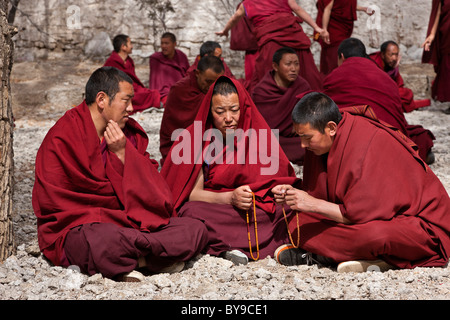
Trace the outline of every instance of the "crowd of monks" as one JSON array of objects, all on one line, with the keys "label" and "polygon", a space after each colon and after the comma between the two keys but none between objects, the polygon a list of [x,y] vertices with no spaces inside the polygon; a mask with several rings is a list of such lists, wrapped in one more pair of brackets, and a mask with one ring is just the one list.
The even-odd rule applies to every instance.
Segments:
[{"label": "crowd of monks", "polygon": [[[415,100],[412,90],[406,87],[399,71],[400,47],[390,39],[369,56],[362,41],[351,37],[357,11],[374,14],[369,8],[358,6],[356,0],[317,0],[318,15],[315,20],[294,0],[244,0],[217,36],[230,36],[230,49],[245,51],[245,78],[236,79],[224,60],[219,42],[205,41],[192,65],[177,45],[176,36],[168,31],[161,36],[161,51],[150,55],[149,87],[145,87],[136,74],[132,56],[133,43],[129,36],[121,34],[112,39],[114,50],[103,66],[93,73],[86,86],[86,100],[63,117],[48,133],[37,155],[33,206],[38,219],[39,244],[44,255],[56,265],[77,264],[86,274],[101,273],[108,277],[130,281],[138,280],[143,267],[148,272],[166,272],[182,270],[184,262],[201,252],[229,259],[238,264],[273,255],[281,264],[315,263],[338,266],[338,271],[365,271],[371,264],[381,268],[405,268],[446,265],[450,251],[450,200],[443,186],[428,166],[434,162],[433,133],[418,124],[409,124],[403,114],[430,105],[430,100]],[[424,43],[424,63],[433,63],[437,74],[432,87],[432,99],[450,102],[450,0],[434,0],[427,37]],[[146,150],[148,137],[131,115],[150,108],[164,108],[160,131],[160,162],[150,158]],[[242,152],[229,161],[226,147],[218,151],[215,143],[238,129],[258,131],[258,139],[270,143],[253,145],[248,138],[231,142]],[[300,26],[303,21],[314,29],[313,40],[321,45],[320,67],[316,66],[310,49],[311,41]],[[249,159],[255,153],[276,156],[277,169],[272,175],[263,174],[269,164],[258,157],[256,163]],[[303,166],[303,178],[296,177],[292,164]],[[197,127],[204,138],[199,144],[195,141]],[[211,129],[217,129],[219,137],[209,137]]]}]

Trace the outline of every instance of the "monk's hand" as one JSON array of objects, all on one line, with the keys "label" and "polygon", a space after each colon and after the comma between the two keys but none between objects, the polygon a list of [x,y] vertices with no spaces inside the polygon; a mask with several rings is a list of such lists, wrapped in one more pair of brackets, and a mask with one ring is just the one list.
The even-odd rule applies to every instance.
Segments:
[{"label": "monk's hand", "polygon": [[317,203],[317,199],[311,196],[307,192],[297,189],[293,188],[286,191],[285,201],[288,206],[293,210],[305,212],[315,212],[316,207]]},{"label": "monk's hand", "polygon": [[430,51],[430,47],[432,43],[434,40],[435,36],[434,34],[430,34],[426,39],[424,42],[421,46],[426,51]]},{"label": "monk's hand", "polygon": [[127,140],[125,135],[119,126],[114,120],[110,120],[107,125],[106,129],[104,133],[104,136],[108,149],[112,152],[124,163],[125,159],[125,150],[126,140]]},{"label": "monk's hand", "polygon": [[251,209],[253,196],[252,195],[252,191],[249,186],[245,185],[235,189],[232,193],[231,198],[231,204],[236,207],[243,210],[247,210]]},{"label": "monk's hand", "polygon": [[330,36],[328,31],[324,29],[322,29],[321,33],[320,31],[320,36],[326,44],[330,44]]},{"label": "monk's hand", "polygon": [[215,34],[219,36],[223,36],[228,37],[228,31],[221,31],[219,32],[215,32]]},{"label": "monk's hand", "polygon": [[291,189],[295,189],[290,185],[277,185],[271,190],[274,195],[275,202],[280,204],[284,204],[286,201],[285,197],[286,195],[286,191]]}]

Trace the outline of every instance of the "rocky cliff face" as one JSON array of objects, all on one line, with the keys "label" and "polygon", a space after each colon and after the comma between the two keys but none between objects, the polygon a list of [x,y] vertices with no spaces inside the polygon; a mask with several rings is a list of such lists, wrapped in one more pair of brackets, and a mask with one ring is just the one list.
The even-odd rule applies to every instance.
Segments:
[{"label": "rocky cliff face", "polygon": [[[19,27],[19,33],[15,38],[17,50],[16,57],[20,60],[31,60],[69,53],[102,60],[113,50],[110,39],[119,33],[129,34],[135,45],[133,56],[137,63],[147,64],[149,55],[159,49],[159,37],[162,33],[161,21],[149,17],[149,13],[154,7],[140,7],[141,0],[29,0],[21,0],[14,24]],[[380,44],[386,40],[394,40],[401,44],[403,61],[419,62],[422,51],[419,46],[425,38],[431,5],[431,0],[406,1],[384,0],[377,1],[361,0],[357,4],[364,6],[373,4],[377,10],[374,16],[370,17],[364,13],[358,11],[358,19],[355,23],[354,35],[364,41],[370,52],[377,50]],[[227,62],[238,74],[243,71],[238,67],[243,64],[243,53],[229,50],[229,39],[217,37],[214,32],[220,30],[234,11],[240,0],[170,0],[175,12],[167,12],[163,20],[168,30],[177,34],[179,48],[185,52],[192,61],[198,53],[202,41],[215,40],[222,44]],[[315,19],[317,13],[315,0],[296,1]],[[312,50],[317,60],[320,47],[317,43],[313,43]],[[312,35],[312,29],[304,23],[303,26],[307,34]]]}]

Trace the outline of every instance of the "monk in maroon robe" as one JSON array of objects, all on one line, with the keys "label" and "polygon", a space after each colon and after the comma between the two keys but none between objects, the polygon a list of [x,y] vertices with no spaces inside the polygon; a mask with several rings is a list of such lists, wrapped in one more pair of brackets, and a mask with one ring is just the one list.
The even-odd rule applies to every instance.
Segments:
[{"label": "monk in maroon robe", "polygon": [[298,75],[299,71],[299,60],[295,50],[288,48],[281,48],[274,53],[273,62],[273,70],[268,72],[265,76],[254,88],[251,96],[253,101],[268,124],[270,128],[279,130],[279,139],[281,147],[290,161],[298,165],[303,165],[304,149],[300,147],[300,139],[293,131],[291,114],[295,105],[299,100],[296,96],[311,89],[308,82]]},{"label": "monk in maroon robe", "polygon": [[150,158],[147,152],[148,138],[141,126],[129,116],[132,111],[133,81],[123,72],[115,68],[103,67],[92,74],[86,86],[86,100],[78,106],[70,110],[50,129],[37,154],[32,203],[37,219],[39,245],[42,252],[54,265],[62,266],[77,265],[86,274],[102,273],[105,277],[116,279],[132,273],[135,268],[146,266],[148,271],[158,272],[167,267],[194,257],[205,245],[205,228],[195,220],[178,218],[175,213],[170,190],[157,170],[159,164]]},{"label": "monk in maroon robe", "polygon": [[[248,93],[238,81],[221,76],[210,88],[202,103],[194,123],[181,134],[181,139],[174,144],[161,171],[172,191],[175,202],[175,208],[180,216],[194,218],[202,221],[206,224],[209,234],[208,254],[227,257],[229,253],[238,251],[245,261],[272,256],[277,247],[289,241],[283,213],[280,207],[276,208],[270,190],[275,185],[284,181],[295,183],[297,179],[291,165],[279,145],[277,139],[253,103]],[[286,207],[286,217],[291,213]]]},{"label": "monk in maroon robe", "polygon": [[369,55],[370,58],[376,62],[378,66],[388,74],[397,84],[402,103],[403,112],[410,112],[419,108],[431,105],[429,99],[419,100],[414,100],[414,95],[412,90],[404,86],[404,82],[399,69],[400,56],[399,47],[394,41],[386,41],[381,45],[380,50]]},{"label": "monk in maroon robe", "polygon": [[201,58],[208,55],[213,56],[220,58],[223,64],[224,68],[224,75],[230,78],[235,78],[235,77],[222,56],[222,49],[219,43],[214,41],[205,41],[200,48],[200,53],[195,59],[191,66],[189,67],[188,72],[192,71],[197,69],[198,64]]},{"label": "monk in maroon robe", "polygon": [[212,56],[205,56],[201,61],[195,70],[189,71],[186,77],[182,79],[172,86],[167,99],[161,124],[160,133],[160,141],[161,163],[162,165],[176,137],[172,137],[175,130],[187,128],[194,121],[201,103],[210,86],[219,76],[223,74],[224,70],[222,62],[218,57]]},{"label": "monk in maroon robe", "polygon": [[[426,40],[422,45],[424,48],[424,52],[422,58],[422,63],[429,63],[433,64],[436,74],[435,80],[433,81],[432,88],[432,98],[438,101],[445,102],[450,101],[450,15],[450,0],[433,0],[432,5]],[[450,108],[445,112],[450,114]]]},{"label": "monk in maroon robe", "polygon": [[[310,50],[311,41],[303,31],[300,23],[304,21],[308,23],[328,43],[329,39],[328,32],[317,26],[314,20],[297,4],[295,0],[245,0],[238,8],[234,15],[229,20],[222,31],[215,33],[218,35],[227,36],[229,31],[233,27],[245,16],[249,18],[255,28],[255,34],[259,48],[259,54],[255,62],[255,71],[249,88],[251,93],[252,88],[257,84],[272,67],[272,58],[275,51],[282,47],[290,47],[296,50],[300,60],[300,75],[309,82],[310,86],[315,90],[320,90],[322,87],[322,77],[315,64],[314,59]],[[291,13],[295,12],[296,16]]]},{"label": "monk in maroon robe", "polygon": [[133,105],[134,112],[142,111],[151,107],[160,108],[160,93],[156,90],[146,88],[142,83],[136,74],[135,69],[135,65],[133,59],[129,56],[132,52],[133,46],[129,37],[125,35],[118,35],[113,39],[114,50],[106,61],[104,66],[114,67],[126,73],[133,81],[134,94]]},{"label": "monk in maroon robe", "polygon": [[[294,109],[293,114],[295,131],[302,137],[302,144],[307,150],[305,158],[302,190],[286,186],[277,186],[273,191],[277,200],[300,212],[300,251],[289,247],[285,252],[304,254],[303,250],[326,257],[339,264],[337,272],[365,271],[374,264],[380,270],[391,268],[438,267],[445,266],[448,262],[450,250],[450,199],[443,185],[432,171],[417,154],[417,146],[395,128],[386,126],[379,122],[370,107],[364,106],[339,110],[332,100],[320,93],[312,93],[305,96]],[[290,222],[291,233],[297,237],[295,220]]]},{"label": "monk in maroon robe", "polygon": [[150,56],[149,63],[150,68],[149,85],[149,89],[154,89],[159,91],[162,103],[165,104],[171,86],[186,76],[187,71],[189,68],[189,63],[186,55],[180,50],[176,49],[176,36],[168,31],[161,36],[161,52],[156,52]]},{"label": "monk in maroon robe", "polygon": [[358,39],[354,38],[350,38],[342,41],[339,51],[341,65],[327,76],[324,81],[324,93],[333,99],[339,107],[346,107],[354,105],[369,105],[373,110],[379,119],[397,128],[404,134],[415,142],[419,147],[421,158],[430,164],[435,161],[431,149],[435,138],[431,131],[425,129],[419,125],[409,125],[405,118],[397,85],[386,73],[378,67],[374,61],[367,57],[364,44]]}]

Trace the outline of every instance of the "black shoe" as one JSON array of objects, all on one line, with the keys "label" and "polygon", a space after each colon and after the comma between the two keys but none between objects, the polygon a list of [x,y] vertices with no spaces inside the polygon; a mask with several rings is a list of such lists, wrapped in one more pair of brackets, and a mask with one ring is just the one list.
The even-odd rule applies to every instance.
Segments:
[{"label": "black shoe", "polygon": [[276,249],[274,256],[277,262],[281,264],[286,266],[290,266],[308,264],[310,260],[311,254],[301,249],[297,248],[290,244],[284,244]]},{"label": "black shoe", "polygon": [[435,161],[435,156],[433,152],[431,150],[427,155],[426,159],[425,161],[427,165],[430,165],[434,163]]}]

